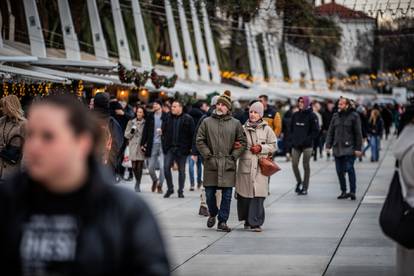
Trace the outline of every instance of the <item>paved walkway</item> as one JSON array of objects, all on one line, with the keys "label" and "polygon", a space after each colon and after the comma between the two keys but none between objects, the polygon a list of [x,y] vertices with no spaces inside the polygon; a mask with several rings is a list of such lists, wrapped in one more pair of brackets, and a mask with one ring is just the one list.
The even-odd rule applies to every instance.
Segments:
[{"label": "paved walkway", "polygon": [[[176,195],[169,199],[163,199],[160,195],[150,193],[150,180],[148,176],[144,176],[143,198],[152,206],[160,221],[170,253],[174,275],[307,275],[393,275],[394,255],[394,244],[384,237],[378,225],[378,216],[393,173],[392,142],[383,141],[382,160],[378,163],[363,162],[356,165],[358,186],[357,201],[335,199],[339,193],[339,186],[333,161],[320,160],[311,164],[312,174],[308,196],[300,197],[294,193],[294,178],[290,163],[286,163],[283,158],[279,160],[283,170],[271,179],[271,196],[266,199],[266,219],[263,233],[246,232],[236,216],[236,203],[233,199],[230,219],[228,223],[234,230],[230,233],[222,233],[206,227],[206,218],[198,216],[199,200],[199,192],[185,192],[186,199],[178,199]],[[132,188],[132,183],[121,184]]]}]

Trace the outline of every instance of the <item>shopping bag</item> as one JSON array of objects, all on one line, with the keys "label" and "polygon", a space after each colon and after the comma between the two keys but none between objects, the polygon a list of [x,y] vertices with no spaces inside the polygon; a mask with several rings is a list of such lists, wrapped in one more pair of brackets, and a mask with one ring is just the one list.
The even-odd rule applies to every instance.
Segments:
[{"label": "shopping bag", "polygon": [[128,145],[125,149],[123,158],[122,165],[125,168],[132,168],[132,163],[130,159],[129,147]]}]

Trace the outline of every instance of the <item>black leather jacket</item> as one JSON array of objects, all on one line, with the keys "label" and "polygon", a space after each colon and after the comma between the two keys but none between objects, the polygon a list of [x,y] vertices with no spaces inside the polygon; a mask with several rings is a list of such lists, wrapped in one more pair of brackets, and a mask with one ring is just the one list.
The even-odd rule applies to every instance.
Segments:
[{"label": "black leather jacket", "polygon": [[[76,247],[74,255],[70,262],[62,263],[50,261],[50,256],[45,263],[50,272],[63,275],[170,275],[169,263],[160,232],[154,216],[145,202],[132,192],[114,185],[107,181],[112,178],[104,174],[98,165],[92,165],[90,180],[81,188],[82,194],[77,199],[77,204],[67,204],[70,208],[78,211],[68,214],[77,221],[76,234],[72,240]],[[50,200],[41,205],[43,212],[38,213],[39,199],[35,205],[34,197],[42,199],[45,192],[36,193],[32,191],[47,191],[43,186],[32,181],[26,173],[19,173],[0,186],[0,265],[3,275],[21,275],[23,267],[22,249],[23,239],[27,223],[32,220],[34,215],[46,218],[55,217],[62,214],[55,212],[61,208],[59,199],[52,208],[49,204]],[[50,239],[51,231],[41,234],[50,238],[37,239],[49,241],[45,246],[55,250],[64,239]],[[44,250],[36,246],[32,246],[35,252]]]}]

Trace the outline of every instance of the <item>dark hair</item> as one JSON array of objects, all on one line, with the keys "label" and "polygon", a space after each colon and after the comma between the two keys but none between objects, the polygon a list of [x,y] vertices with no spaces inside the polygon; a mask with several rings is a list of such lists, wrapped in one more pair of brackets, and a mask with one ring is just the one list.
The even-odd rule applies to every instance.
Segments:
[{"label": "dark hair", "polygon": [[144,118],[146,118],[147,114],[146,108],[142,105],[138,104],[136,106],[136,112],[135,113],[139,110],[137,109],[142,109],[144,114]]},{"label": "dark hair", "polygon": [[266,100],[267,102],[268,100],[268,96],[264,94],[262,95],[260,95],[259,98],[262,98]]},{"label": "dark hair", "polygon": [[181,107],[185,107],[184,106],[183,102],[178,99],[175,99],[175,101],[174,99],[172,103],[178,103]]},{"label": "dark hair", "polygon": [[31,107],[47,105],[54,106],[58,108],[66,111],[68,115],[68,125],[73,131],[76,136],[83,134],[90,134],[92,138],[93,142],[93,148],[91,153],[90,158],[94,157],[95,153],[99,150],[99,146],[101,145],[101,140],[103,136],[101,132],[100,123],[96,114],[92,112],[78,99],[72,95],[53,95],[44,97],[34,101]]}]

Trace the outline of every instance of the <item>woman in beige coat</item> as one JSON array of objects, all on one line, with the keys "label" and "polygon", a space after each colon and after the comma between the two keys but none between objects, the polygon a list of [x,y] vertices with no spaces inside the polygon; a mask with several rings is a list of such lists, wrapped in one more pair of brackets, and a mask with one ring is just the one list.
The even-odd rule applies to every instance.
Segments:
[{"label": "woman in beige coat", "polygon": [[[7,146],[11,146],[19,148],[21,153],[24,144],[25,124],[26,120],[24,116],[24,113],[19,100],[16,95],[10,95],[1,99],[0,104],[2,111],[3,115],[0,119],[0,152],[3,152],[7,147]],[[21,156],[19,156],[18,160],[13,160],[13,162],[7,158],[8,154],[4,154],[2,153],[0,159],[0,179],[3,180],[9,175],[16,171],[20,168]]]},{"label": "woman in beige coat", "polygon": [[237,202],[238,216],[240,221],[245,221],[245,229],[251,229],[257,232],[261,232],[265,217],[264,202],[269,193],[269,177],[263,175],[260,170],[259,161],[259,157],[265,157],[269,154],[273,154],[277,149],[277,139],[274,132],[263,119],[264,107],[259,101],[251,105],[249,112],[249,119],[243,127],[248,141],[248,150],[243,153],[239,160],[236,184]]},{"label": "woman in beige coat", "polygon": [[136,110],[136,117],[128,122],[125,132],[124,136],[129,142],[129,157],[132,162],[132,169],[136,180],[135,189],[136,192],[141,192],[140,187],[145,156],[145,155],[141,149],[141,142],[143,134],[143,130],[145,122],[145,109],[139,105]]}]

